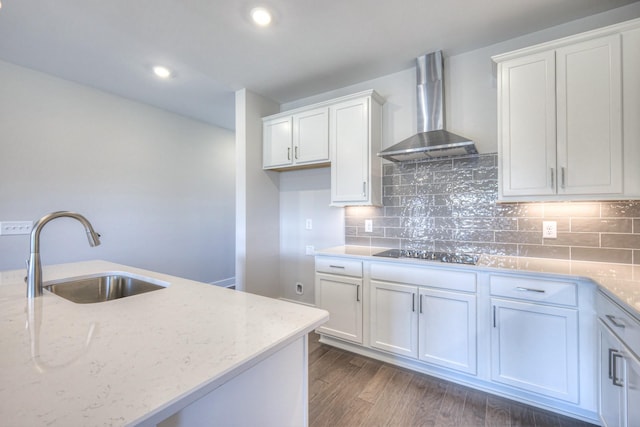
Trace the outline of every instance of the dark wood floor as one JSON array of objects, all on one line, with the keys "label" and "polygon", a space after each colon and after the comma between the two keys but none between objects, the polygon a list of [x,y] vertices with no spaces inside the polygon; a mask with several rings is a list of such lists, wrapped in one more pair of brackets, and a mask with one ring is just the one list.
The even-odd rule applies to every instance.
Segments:
[{"label": "dark wood floor", "polygon": [[419,426],[442,427],[510,426],[517,427],[593,427],[593,425],[528,406],[459,385],[391,365],[319,343],[317,334],[311,333],[309,337],[309,409],[310,427],[330,426],[335,427],[365,426],[370,427],[381,426],[406,427]]}]

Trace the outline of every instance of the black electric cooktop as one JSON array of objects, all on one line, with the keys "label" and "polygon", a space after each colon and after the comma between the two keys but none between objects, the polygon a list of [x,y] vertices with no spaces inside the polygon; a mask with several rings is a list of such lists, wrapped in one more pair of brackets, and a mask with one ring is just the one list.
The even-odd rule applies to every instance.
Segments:
[{"label": "black electric cooktop", "polygon": [[475,265],[480,257],[475,254],[439,252],[435,252],[423,250],[403,249],[389,249],[372,255],[375,256],[393,258],[410,258],[431,261],[438,261],[447,263],[451,263]]}]

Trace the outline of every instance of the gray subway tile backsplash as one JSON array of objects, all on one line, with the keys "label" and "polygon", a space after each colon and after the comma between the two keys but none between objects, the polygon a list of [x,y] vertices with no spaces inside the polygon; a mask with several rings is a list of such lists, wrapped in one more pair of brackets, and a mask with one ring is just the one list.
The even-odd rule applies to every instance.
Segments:
[{"label": "gray subway tile backsplash", "polygon": [[[497,203],[498,175],[498,156],[494,153],[410,163],[385,164],[383,168],[383,207],[346,207],[345,238],[347,244],[396,248],[411,248],[440,251],[483,253],[503,255],[640,264],[640,201],[594,202]],[[557,221],[558,239],[542,239],[542,223],[545,219]],[[364,232],[364,219],[373,219],[373,233]]]}]

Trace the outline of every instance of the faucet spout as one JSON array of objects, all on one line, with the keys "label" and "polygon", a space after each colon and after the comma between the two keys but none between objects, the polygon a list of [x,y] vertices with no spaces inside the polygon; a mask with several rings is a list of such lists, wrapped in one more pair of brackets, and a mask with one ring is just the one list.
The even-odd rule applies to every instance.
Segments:
[{"label": "faucet spout", "polygon": [[42,295],[43,291],[42,282],[42,270],[40,254],[40,234],[43,227],[49,222],[57,218],[66,217],[75,219],[83,225],[86,231],[90,246],[92,247],[100,245],[100,236],[93,228],[90,222],[83,216],[77,213],[68,211],[58,211],[46,215],[39,219],[33,226],[30,237],[30,257],[27,264],[28,269],[27,274],[27,298],[33,298]]}]

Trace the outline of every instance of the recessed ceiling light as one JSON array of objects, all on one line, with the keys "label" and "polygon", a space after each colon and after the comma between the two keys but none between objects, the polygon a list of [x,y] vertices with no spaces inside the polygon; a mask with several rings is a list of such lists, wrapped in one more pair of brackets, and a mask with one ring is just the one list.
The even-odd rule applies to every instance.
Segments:
[{"label": "recessed ceiling light", "polygon": [[266,9],[262,7],[257,7],[252,9],[250,13],[251,17],[255,24],[262,26],[266,26],[270,24],[272,20],[272,16],[270,12]]},{"label": "recessed ceiling light", "polygon": [[166,79],[170,78],[173,74],[171,70],[170,71],[167,67],[161,66],[153,66],[153,71],[156,76],[161,78]]}]

